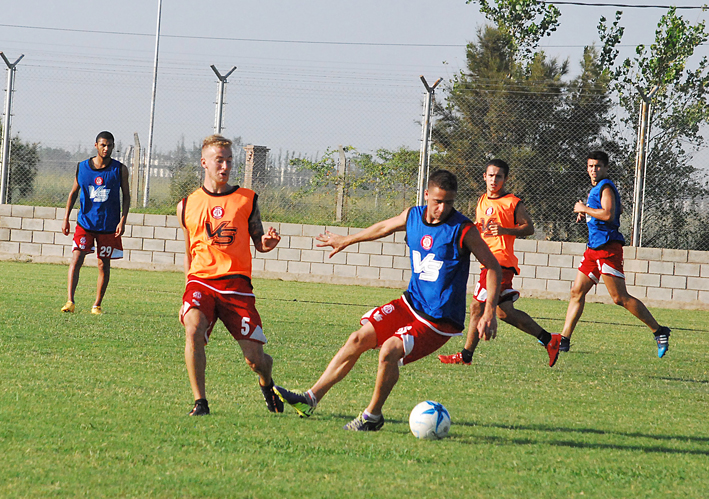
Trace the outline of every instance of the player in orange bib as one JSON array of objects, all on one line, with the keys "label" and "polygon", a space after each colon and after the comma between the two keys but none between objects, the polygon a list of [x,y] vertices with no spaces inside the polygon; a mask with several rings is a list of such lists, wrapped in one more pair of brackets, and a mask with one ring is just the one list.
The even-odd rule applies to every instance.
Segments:
[{"label": "player in orange bib", "polygon": [[[540,326],[527,313],[514,308],[514,303],[519,297],[519,292],[512,287],[512,278],[519,273],[518,260],[514,253],[514,241],[517,236],[526,236],[534,234],[533,222],[522,201],[513,194],[506,191],[504,186],[509,173],[509,167],[507,163],[497,158],[488,162],[484,176],[487,191],[478,200],[475,222],[483,238],[502,268],[502,281],[497,310],[498,315],[501,320],[535,337],[547,350],[549,357],[549,365],[553,367],[558,357],[561,334],[550,334]],[[465,345],[461,352],[451,355],[439,355],[439,361],[448,364],[470,364],[475,350],[479,342],[479,336],[474,327],[469,327]],[[475,325],[480,317],[487,295],[486,283],[487,269],[481,266],[481,273],[474,292],[474,298],[470,307],[470,324]]]},{"label": "player in orange bib", "polygon": [[177,215],[183,229],[186,244],[185,263],[186,284],[180,316],[186,335],[185,359],[195,404],[189,415],[196,416],[210,414],[205,388],[206,353],[205,348],[216,320],[220,319],[239,345],[248,365],[259,377],[259,384],[270,412],[283,412],[283,403],[273,390],[274,384],[271,376],[273,360],[262,348],[266,342],[251,283],[252,261],[249,238],[258,252],[272,251],[280,241],[280,236],[273,227],[264,233],[256,196],[252,190],[230,185],[228,181],[232,165],[232,142],[219,135],[212,135],[203,141],[201,163],[206,173],[203,185],[177,205]]}]

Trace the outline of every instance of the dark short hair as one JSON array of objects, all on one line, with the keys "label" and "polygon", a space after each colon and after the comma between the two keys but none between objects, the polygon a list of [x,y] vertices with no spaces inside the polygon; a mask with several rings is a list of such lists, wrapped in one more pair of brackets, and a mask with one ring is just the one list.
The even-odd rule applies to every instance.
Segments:
[{"label": "dark short hair", "polygon": [[434,186],[446,191],[452,191],[457,192],[458,187],[457,178],[452,172],[444,169],[438,169],[430,174],[427,185],[429,189]]},{"label": "dark short hair", "polygon": [[115,140],[113,135],[111,132],[107,131],[101,131],[96,137],[95,143],[96,142],[97,144],[100,139],[104,139],[111,142],[115,144]]},{"label": "dark short hair", "polygon": [[504,161],[500,159],[492,159],[487,162],[485,166],[486,171],[488,166],[492,166],[497,167],[503,170],[505,178],[509,175],[509,165]]},{"label": "dark short hair", "polygon": [[594,150],[589,153],[586,160],[596,160],[602,162],[604,166],[609,166],[609,157],[607,153],[601,150]]}]

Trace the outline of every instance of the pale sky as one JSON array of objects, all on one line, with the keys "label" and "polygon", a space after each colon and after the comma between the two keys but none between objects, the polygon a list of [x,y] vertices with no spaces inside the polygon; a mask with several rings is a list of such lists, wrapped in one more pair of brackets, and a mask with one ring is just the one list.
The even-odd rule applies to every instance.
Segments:
[{"label": "pale sky", "polygon": [[[317,0],[309,2],[210,1],[197,7],[195,2],[163,0],[159,72],[156,107],[155,147],[169,151],[183,134],[189,143],[212,132],[217,81],[209,66],[213,63],[224,73],[235,65],[239,69],[229,78],[224,123],[226,136],[244,136],[245,142],[312,153],[342,143],[356,146],[363,150],[404,145],[417,149],[420,137],[420,119],[423,88],[418,75],[424,75],[431,84],[439,77],[448,80],[465,66],[465,44],[475,38],[476,28],[485,22],[476,5],[459,0],[407,0],[340,2]],[[132,0],[100,4],[91,1],[1,0],[0,48],[12,62],[23,53],[16,75],[12,131],[24,139],[66,149],[91,146],[96,132],[109,128],[123,143],[131,143],[136,131],[147,145],[157,9],[158,1]],[[562,13],[560,30],[541,42],[547,54],[569,59],[574,72],[584,46],[598,41],[596,26],[602,14],[612,21],[616,7],[559,6]],[[624,8],[625,38],[622,56],[632,55],[635,45],[653,43],[656,25],[664,9]],[[708,15],[698,10],[679,10],[685,18],[695,23]],[[622,0],[627,4],[667,3],[663,0]],[[685,0],[684,5],[700,4],[694,0]]]}]

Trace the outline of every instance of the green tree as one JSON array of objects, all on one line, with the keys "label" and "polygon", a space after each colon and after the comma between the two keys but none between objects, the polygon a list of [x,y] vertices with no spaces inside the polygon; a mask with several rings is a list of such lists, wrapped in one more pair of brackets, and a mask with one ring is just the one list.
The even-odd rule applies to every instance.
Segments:
[{"label": "green tree", "polygon": [[[623,29],[620,25],[622,12],[617,12],[614,24],[608,25],[605,18],[601,18],[598,28],[603,47],[605,69],[610,78],[620,106],[624,112],[620,119],[626,130],[637,131],[637,119],[641,100],[654,89],[654,95],[651,100],[651,129],[645,189],[643,245],[661,247],[682,247],[707,248],[709,241],[702,229],[709,223],[707,216],[696,208],[696,201],[707,197],[706,175],[693,164],[691,155],[704,145],[703,128],[709,117],[709,75],[706,57],[700,58],[694,67],[689,67],[690,60],[699,46],[708,40],[704,21],[694,25],[677,15],[675,8],[670,8],[659,20],[655,34],[655,42],[648,47],[641,45],[637,46],[635,56],[617,61],[617,47],[623,37]],[[632,167],[632,150],[625,159],[626,179],[633,179],[629,171]]]},{"label": "green tree", "polygon": [[169,188],[170,194],[170,205],[175,206],[181,199],[190,194],[202,185],[203,179],[203,170],[200,163],[201,151],[195,143],[189,151],[185,146],[184,137],[183,137],[173,153],[170,163],[170,170],[172,175]]},{"label": "green tree", "polygon": [[525,201],[540,233],[551,239],[579,239],[583,236],[568,214],[576,200],[585,196],[585,155],[590,147],[612,143],[608,129],[611,105],[607,95],[607,79],[599,65],[599,51],[592,48],[587,49],[581,62],[581,75],[569,81],[564,80],[568,70],[568,62],[548,57],[539,50],[530,57],[520,58],[517,45],[510,43],[509,28],[486,26],[478,30],[477,40],[467,45],[467,67],[446,86],[445,103],[436,103],[434,110],[437,120],[433,130],[434,144],[438,152],[433,161],[434,166],[448,168],[458,173],[462,180],[459,190],[462,210],[473,216],[477,198],[484,189],[483,168],[486,162],[494,157],[506,160],[512,168],[510,188]]},{"label": "green tree", "polygon": [[[22,198],[26,198],[34,193],[34,185],[38,170],[38,166],[40,159],[38,143],[30,143],[22,141],[17,135],[10,140],[10,156],[7,189],[7,204],[19,202]],[[2,128],[0,125],[0,136],[2,133]]]},{"label": "green tree", "polygon": [[558,28],[561,12],[552,4],[542,3],[536,0],[496,0],[494,4],[488,0],[467,0],[466,3],[476,3],[480,5],[480,10],[497,28],[504,41],[505,46],[509,48],[510,53],[516,60],[529,60],[537,54],[537,48],[540,41],[544,36],[549,36]]},{"label": "green tree", "polygon": [[374,192],[374,209],[379,208],[380,198],[383,197],[387,203],[391,205],[398,199],[401,210],[411,205],[416,196],[416,185],[419,163],[419,151],[414,151],[402,146],[398,150],[378,149],[374,155],[367,153],[360,154],[355,158],[355,162],[362,171],[357,187]]}]

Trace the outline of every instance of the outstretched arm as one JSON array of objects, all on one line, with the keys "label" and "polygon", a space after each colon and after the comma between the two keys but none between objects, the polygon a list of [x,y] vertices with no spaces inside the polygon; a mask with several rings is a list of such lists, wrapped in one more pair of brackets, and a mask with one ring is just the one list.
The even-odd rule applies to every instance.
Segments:
[{"label": "outstretched arm", "polygon": [[315,237],[322,244],[316,244],[317,247],[325,247],[329,246],[333,248],[329,255],[331,257],[348,246],[359,242],[375,240],[386,236],[394,232],[405,230],[407,217],[409,209],[405,209],[402,213],[395,217],[376,223],[365,229],[355,234],[344,236],[332,233],[328,231]]},{"label": "outstretched arm", "polygon": [[489,340],[496,337],[497,327],[496,309],[500,291],[500,287],[502,278],[500,265],[492,253],[487,245],[482,239],[478,231],[470,229],[466,234],[463,240],[463,244],[487,270],[487,298],[483,313],[478,322],[477,329],[480,339]]}]

